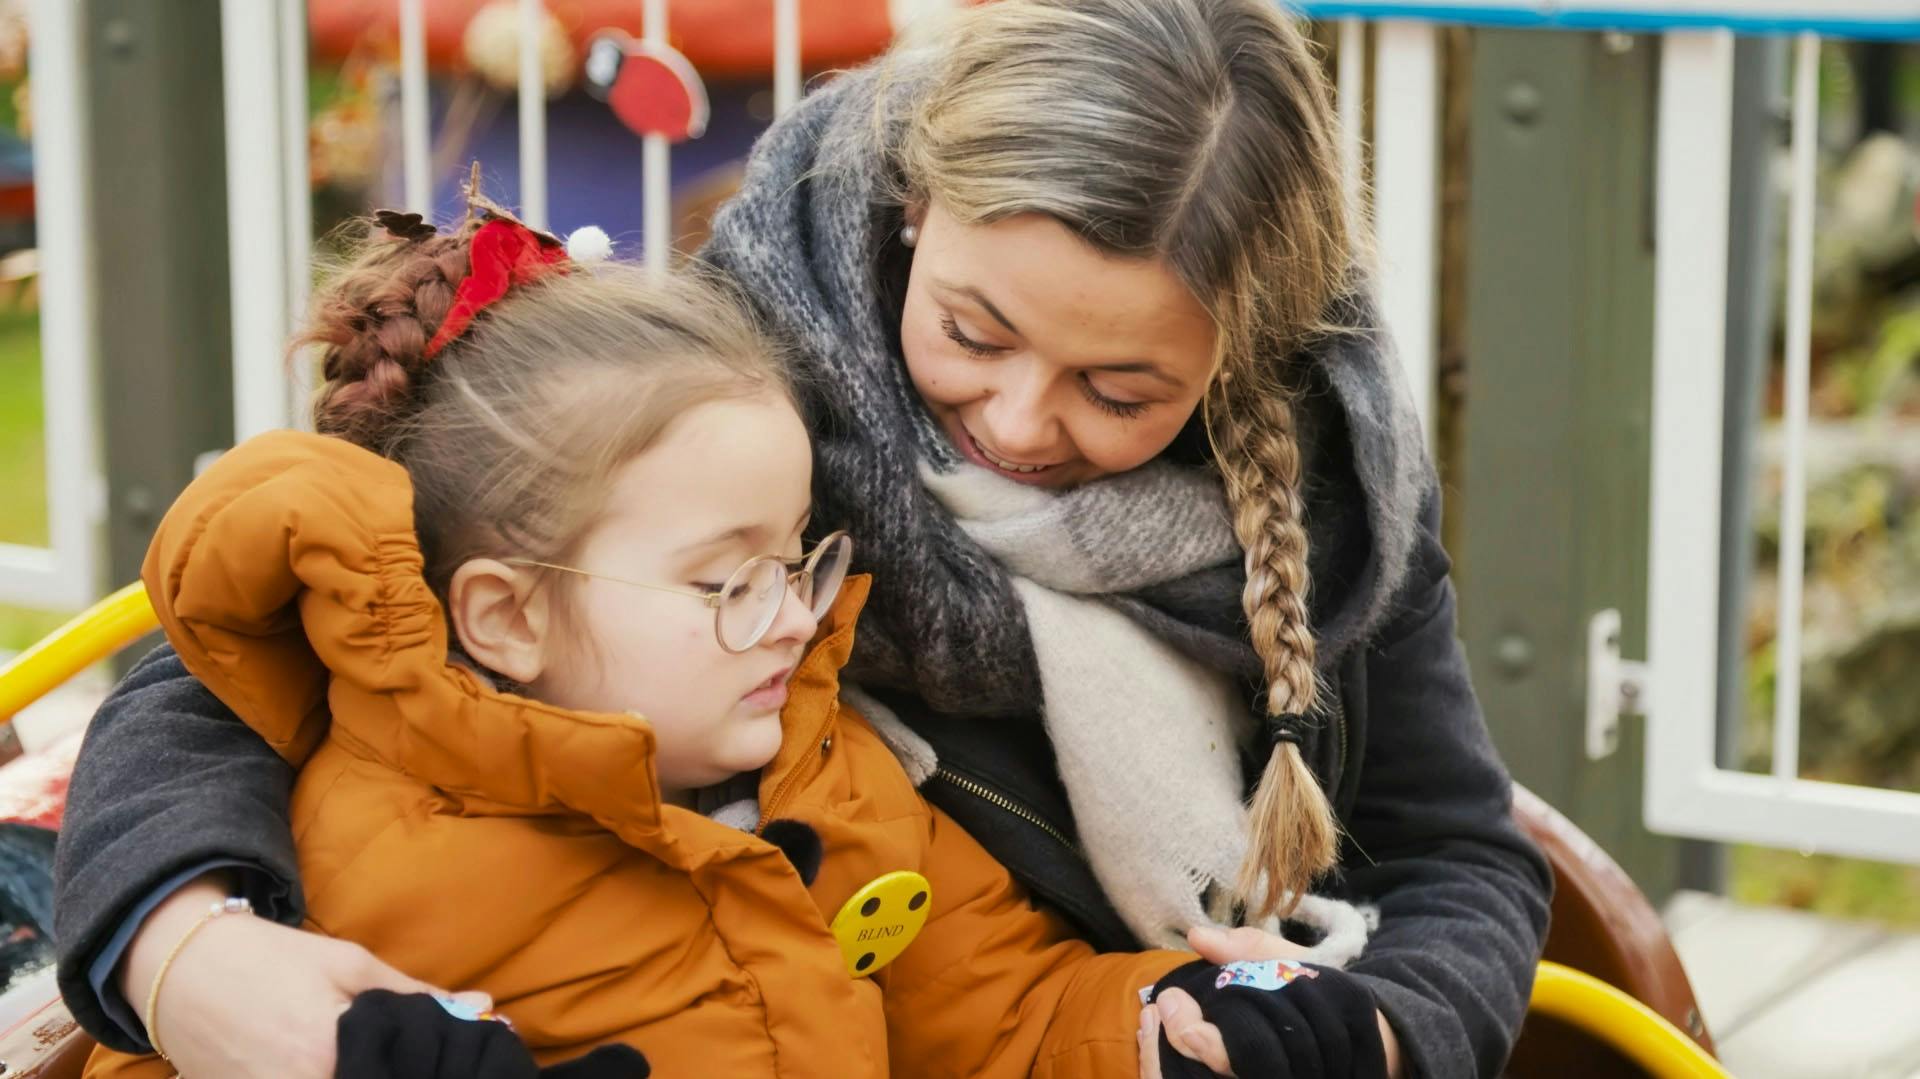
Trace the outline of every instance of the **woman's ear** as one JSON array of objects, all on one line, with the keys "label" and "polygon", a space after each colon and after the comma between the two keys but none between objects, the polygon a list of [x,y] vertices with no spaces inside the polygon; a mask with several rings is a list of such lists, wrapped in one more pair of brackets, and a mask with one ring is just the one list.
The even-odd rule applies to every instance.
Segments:
[{"label": "woman's ear", "polygon": [[448,592],[448,607],[452,625],[466,654],[479,665],[524,686],[533,682],[545,671],[551,646],[552,621],[548,590],[540,588],[537,574],[491,559],[473,559],[461,565],[453,575]]}]

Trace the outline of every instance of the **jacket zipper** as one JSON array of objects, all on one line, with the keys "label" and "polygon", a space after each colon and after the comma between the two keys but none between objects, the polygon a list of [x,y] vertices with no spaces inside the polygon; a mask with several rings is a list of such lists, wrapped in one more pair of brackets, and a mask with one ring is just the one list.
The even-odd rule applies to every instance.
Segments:
[{"label": "jacket zipper", "polygon": [[1056,827],[1046,821],[1035,812],[992,789],[957,774],[942,766],[936,768],[934,776],[1032,825],[1076,855],[1084,859],[1084,855],[1075,843]]},{"label": "jacket zipper", "polygon": [[1335,726],[1338,737],[1338,755],[1336,759],[1334,773],[1331,778],[1333,790],[1330,794],[1336,794],[1343,782],[1348,752],[1348,733],[1344,706],[1335,717]]},{"label": "jacket zipper", "polygon": [[[755,828],[755,835],[761,835],[783,805],[788,794],[798,781],[808,761],[802,759],[784,776],[771,797],[762,807],[760,818]],[[832,730],[839,711],[839,703],[836,699],[831,702],[825,719],[813,732],[809,744],[815,747],[814,753],[824,755],[824,750],[820,748],[828,732]]]}]

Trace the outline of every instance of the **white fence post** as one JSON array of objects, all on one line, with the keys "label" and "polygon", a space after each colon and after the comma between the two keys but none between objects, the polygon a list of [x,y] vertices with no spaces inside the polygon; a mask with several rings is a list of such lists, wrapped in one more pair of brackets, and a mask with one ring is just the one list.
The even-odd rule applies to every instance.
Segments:
[{"label": "white fence post", "polygon": [[[292,108],[282,100],[287,86],[282,70],[288,51],[281,23],[290,5],[279,0],[222,0],[222,47],[226,133],[235,425],[236,440],[288,425],[291,387],[281,358],[292,327],[296,230],[288,195],[298,187],[302,220],[306,218],[304,84],[298,98],[300,175],[290,178],[286,172],[296,153],[287,146],[294,136],[285,127]],[[302,276],[308,259],[303,248],[296,256]]]},{"label": "white fence post", "polygon": [[[283,165],[286,275],[284,305],[289,332],[301,322],[312,283],[313,235],[310,156],[308,137],[308,57],[306,0],[280,0],[280,94]],[[288,375],[283,402],[288,424],[310,426],[306,402],[317,380],[306,355],[288,357]],[[284,342],[270,358],[279,362],[284,355]]]},{"label": "white fence post", "polygon": [[28,10],[35,119],[33,146],[40,299],[41,362],[49,536],[47,548],[0,543],[0,595],[8,602],[50,609],[77,609],[91,603],[102,591],[106,487],[102,471],[96,388],[97,348],[92,329],[96,315],[86,199],[87,149],[87,101],[80,40],[82,8],[68,0],[34,0]]},{"label": "white fence post", "polygon": [[799,18],[799,0],[774,0],[774,111],[776,117],[783,115],[798,102],[801,92],[801,48]]},{"label": "white fence post", "polygon": [[1336,103],[1340,126],[1340,151],[1343,185],[1352,227],[1358,232],[1369,212],[1363,191],[1364,167],[1365,80],[1367,69],[1367,38],[1365,22],[1349,16],[1339,21]]},{"label": "white fence post", "polygon": [[1814,201],[1816,178],[1818,36],[1809,33],[1798,36],[1795,51],[1787,288],[1786,365],[1784,376],[1784,444],[1778,574],[1779,595],[1775,646],[1775,717],[1772,773],[1782,779],[1798,778],[1805,527],[1807,490],[1806,461],[1809,411]]},{"label": "white fence post", "polygon": [[541,230],[548,229],[546,102],[545,81],[540,48],[544,33],[546,13],[543,0],[520,0],[519,81],[518,91],[521,195],[520,216],[531,227]]},{"label": "white fence post", "polygon": [[[646,135],[643,144],[643,224],[646,266],[655,273],[664,270],[668,264],[672,238],[670,151],[668,139],[661,134]],[[649,45],[664,47],[667,43],[667,6],[665,0],[645,0],[643,31],[643,40]]]},{"label": "white fence post", "polygon": [[1726,295],[1731,139],[1733,39],[1727,30],[1668,33],[1662,45],[1657,146],[1654,378],[1652,396],[1648,646],[1653,686],[1647,745],[1647,821],[1656,830],[1684,826],[1660,796],[1715,768],[1716,672]]},{"label": "white fence post", "polygon": [[404,166],[404,199],[407,208],[430,218],[433,210],[430,152],[429,86],[426,57],[423,0],[400,0],[402,151]]},{"label": "white fence post", "polygon": [[1375,86],[1375,222],[1380,261],[1381,313],[1399,351],[1422,426],[1431,443],[1436,382],[1436,346],[1438,123],[1439,74],[1437,29],[1429,22],[1385,21],[1376,25]]}]

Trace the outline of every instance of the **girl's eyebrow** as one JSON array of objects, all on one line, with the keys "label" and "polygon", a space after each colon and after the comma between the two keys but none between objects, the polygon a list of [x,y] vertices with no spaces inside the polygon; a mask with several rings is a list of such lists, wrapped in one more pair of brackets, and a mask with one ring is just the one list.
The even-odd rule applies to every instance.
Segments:
[{"label": "girl's eyebrow", "polygon": [[759,525],[739,525],[727,529],[684,546],[675,551],[675,555],[682,555],[722,545],[739,540],[751,540],[760,536],[764,531],[764,527]]},{"label": "girl's eyebrow", "polygon": [[932,283],[936,289],[956,294],[969,299],[980,306],[1009,332],[1019,336],[1019,331],[1003,313],[977,288],[970,286],[962,286],[935,278]]},{"label": "girl's eyebrow", "polygon": [[[754,524],[734,526],[678,548],[673,555],[678,556],[692,553],[738,541],[754,542],[764,538],[768,531],[764,525]],[[810,506],[800,517],[793,531],[802,532],[811,522],[813,510]]]}]

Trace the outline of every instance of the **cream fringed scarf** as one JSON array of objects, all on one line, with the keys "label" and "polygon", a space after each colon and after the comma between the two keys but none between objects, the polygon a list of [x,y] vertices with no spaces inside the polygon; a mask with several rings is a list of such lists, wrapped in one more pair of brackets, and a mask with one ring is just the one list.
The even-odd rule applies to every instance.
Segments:
[{"label": "cream fringed scarf", "polygon": [[[1254,721],[1234,679],[1188,658],[1100,597],[1240,557],[1220,485],[1205,473],[1154,463],[1130,473],[1066,493],[1022,485],[969,465],[945,473],[923,468],[922,480],[968,535],[1007,569],[1024,612],[1042,683],[1044,719],[1088,860],[1111,902],[1138,936],[1150,944],[1183,948],[1186,927],[1218,924],[1247,847],[1240,746],[1254,736]],[[1349,904],[1308,896],[1295,916],[1327,933],[1313,959],[1341,966],[1359,953],[1368,932],[1363,916]],[[1097,507],[1152,507],[1154,512],[1131,514],[1126,527],[1099,534],[1085,527]]]}]

